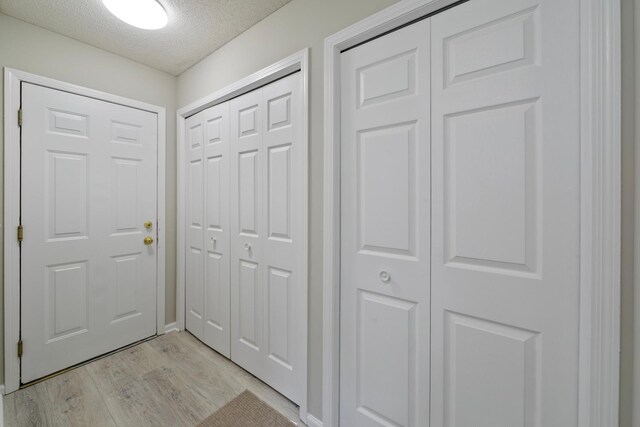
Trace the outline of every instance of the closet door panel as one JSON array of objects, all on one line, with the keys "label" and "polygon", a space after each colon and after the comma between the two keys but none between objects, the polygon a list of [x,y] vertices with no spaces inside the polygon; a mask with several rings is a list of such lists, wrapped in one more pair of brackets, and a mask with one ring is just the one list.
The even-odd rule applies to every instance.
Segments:
[{"label": "closet door panel", "polygon": [[430,245],[430,61],[430,21],[424,20],[342,53],[341,146],[341,201],[340,426],[427,426],[429,421]]},{"label": "closet door panel", "polygon": [[186,204],[186,252],[185,256],[186,264],[186,328],[201,341],[204,337],[204,304],[203,300],[204,284],[204,264],[205,260],[204,239],[204,226],[205,222],[204,213],[204,135],[203,113],[199,113],[186,119],[186,142],[188,146],[186,182],[187,191]]},{"label": "closet door panel", "polygon": [[206,248],[204,272],[204,336],[203,341],[215,350],[230,358],[230,276],[229,237],[230,233],[229,212],[229,102],[204,110],[204,193],[205,197],[204,210],[205,225],[204,234],[204,244]]},{"label": "closet door panel", "polygon": [[301,348],[306,346],[306,331],[302,322],[297,321],[302,313],[296,301],[306,300],[305,286],[307,277],[302,277],[300,269],[305,255],[302,238],[303,234],[301,213],[303,208],[305,190],[300,179],[303,169],[301,126],[301,81],[300,72],[266,86],[262,89],[264,166],[262,173],[263,193],[263,219],[265,228],[263,239],[263,273],[264,293],[263,297],[265,361],[265,381],[286,396],[294,400],[300,395],[299,384],[305,383],[300,380]]},{"label": "closet door panel", "polygon": [[472,0],[432,17],[433,252],[432,279],[432,426],[577,426],[578,389],[580,169],[579,106],[579,2],[575,0]]},{"label": "closet door panel", "polygon": [[262,239],[264,231],[262,217],[262,161],[263,157],[262,138],[262,110],[261,91],[257,90],[232,100],[230,104],[230,235],[231,320],[231,359],[257,376],[261,376],[263,372],[263,358],[265,354],[262,329],[263,317]]}]

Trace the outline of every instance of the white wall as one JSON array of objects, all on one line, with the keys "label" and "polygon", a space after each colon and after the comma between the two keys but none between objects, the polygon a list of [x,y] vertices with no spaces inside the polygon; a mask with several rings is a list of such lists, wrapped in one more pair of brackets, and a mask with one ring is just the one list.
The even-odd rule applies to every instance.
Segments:
[{"label": "white wall", "polygon": [[[176,169],[175,142],[176,78],[163,72],[32,25],[0,13],[0,68],[8,67],[60,80],[161,106],[167,108],[167,157],[167,184],[166,207],[167,211],[166,318],[167,323],[175,321],[175,267]],[[0,292],[0,349],[4,341],[3,334],[3,292]],[[3,150],[0,150],[0,206],[3,199]],[[4,382],[4,353],[0,351],[0,383]],[[3,138],[3,121],[0,119],[0,138]],[[0,117],[3,117],[3,102],[0,102]],[[3,247],[0,243],[0,261],[3,259]],[[0,277],[3,277],[2,262],[0,262]],[[0,225],[4,210],[0,207]],[[4,99],[3,87],[0,91],[0,98]]]},{"label": "white wall", "polygon": [[640,418],[633,425],[632,416],[633,411],[634,345],[634,214],[635,190],[634,180],[635,131],[634,127],[635,117],[635,82],[639,76],[634,65],[637,49],[634,39],[634,10],[634,4],[640,4],[639,0],[621,0],[622,24],[622,180],[621,283],[621,353],[620,364],[621,368],[620,383],[620,427],[640,427]]},{"label": "white wall", "polygon": [[310,70],[310,224],[310,251],[309,274],[310,282],[309,305],[309,389],[308,397],[309,412],[320,419],[322,415],[322,285],[323,209],[323,52],[324,38],[394,3],[395,0],[294,0],[230,42],[178,77],[178,106],[182,107],[306,47],[311,47]]}]

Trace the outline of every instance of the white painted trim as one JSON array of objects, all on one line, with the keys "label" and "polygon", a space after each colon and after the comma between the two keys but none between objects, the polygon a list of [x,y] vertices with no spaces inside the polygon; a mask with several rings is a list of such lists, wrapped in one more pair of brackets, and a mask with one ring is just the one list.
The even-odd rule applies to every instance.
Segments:
[{"label": "white painted trim", "polygon": [[5,393],[5,388],[3,383],[1,386],[0,384],[0,427],[4,427],[4,418],[3,401]]},{"label": "white painted trim", "polygon": [[[634,131],[635,161],[635,241],[634,264],[634,324],[633,329],[634,333],[633,360],[633,370],[634,374],[632,396],[632,426],[640,426],[640,84],[635,77],[635,127]],[[635,9],[634,26],[635,30],[635,47],[640,46],[640,1],[634,1]],[[635,76],[640,72],[640,56],[636,52],[635,59]]]},{"label": "white painted trim", "polygon": [[166,254],[167,244],[166,231],[167,227],[166,218],[166,109],[161,107],[156,107],[158,132],[157,151],[157,222],[156,226],[157,236],[156,283],[157,283],[156,306],[156,332],[159,336],[164,333],[166,305]]},{"label": "white painted trim", "polygon": [[586,427],[618,427],[619,410],[620,294],[621,158],[621,77],[620,0],[580,0],[581,112],[581,213],[580,328],[579,393],[579,425]]},{"label": "white painted trim", "polygon": [[185,256],[186,240],[185,229],[186,225],[185,212],[185,203],[186,205],[185,191],[181,191],[186,185],[185,169],[183,164],[186,158],[186,151],[183,146],[185,129],[186,116],[181,116],[179,112],[176,117],[176,124],[177,134],[176,138],[177,180],[177,209],[176,241],[177,243],[176,252],[176,322],[179,330],[185,330],[186,325],[185,312],[185,306],[186,302],[185,289]]},{"label": "white painted trim", "polygon": [[157,213],[158,221],[157,270],[156,274],[157,286],[157,315],[157,334],[164,334],[165,322],[165,296],[166,284],[165,277],[166,241],[165,208],[166,152],[166,108],[64,82],[9,68],[4,68],[4,148],[5,152],[4,167],[4,310],[5,327],[4,334],[5,386],[7,394],[17,390],[20,385],[20,363],[15,350],[20,334],[20,316],[19,270],[20,250],[14,234],[19,224],[20,205],[19,168],[15,166],[20,164],[20,129],[17,124],[17,112],[21,104],[20,89],[21,81],[146,111],[157,114],[158,120],[158,175],[157,179],[158,199]]},{"label": "white painted trim", "polygon": [[10,234],[16,230],[19,224],[20,204],[20,187],[19,174],[10,165],[20,165],[20,152],[19,148],[20,130],[17,121],[17,113],[20,102],[20,88],[19,81],[14,78],[11,71],[5,68],[4,83],[4,231],[4,357],[5,364],[4,369],[5,388],[9,392],[16,391],[19,387],[20,364],[15,350],[20,334],[19,326],[20,322],[19,315],[20,311],[19,268],[20,249],[15,237]]},{"label": "white painted trim", "polygon": [[[619,0],[580,0],[581,38],[581,137],[582,141],[581,178],[582,221],[581,225],[580,378],[579,414],[581,427],[615,427],[618,419],[619,344],[620,182],[620,41]],[[340,213],[340,52],[393,29],[453,4],[455,0],[404,0],[325,39],[325,105],[324,232],[323,357],[323,420],[327,427],[339,425],[339,377]]]},{"label": "white painted trim", "polygon": [[178,327],[177,326],[177,322],[171,322],[173,323],[166,324],[164,328],[164,333],[177,332],[179,332],[180,331]]},{"label": "white painted trim", "polygon": [[323,423],[313,415],[309,414],[307,417],[307,426],[310,427],[323,427]]},{"label": "white painted trim", "polygon": [[[305,161],[303,185],[307,189],[305,196],[303,218],[303,245],[307,250],[301,274],[308,278],[308,221],[309,215],[308,186],[308,163],[309,127],[309,48],[302,50],[267,67],[182,108],[177,111],[177,183],[178,195],[177,218],[177,253],[176,284],[177,288],[176,309],[176,322],[179,330],[185,330],[185,279],[186,275],[185,266],[185,230],[186,226],[185,213],[185,189],[186,181],[184,163],[186,158],[185,141],[185,124],[186,118],[217,104],[224,102],[265,85],[297,71],[301,71],[302,81],[302,104],[305,109],[302,126],[303,148],[303,157]],[[308,416],[307,411],[308,383],[308,342],[304,342],[304,364],[301,368],[304,382],[301,386],[303,390],[300,403],[300,420],[306,420]],[[308,285],[305,289],[305,304],[303,310],[304,329],[308,331]],[[309,338],[307,332],[305,339]]]}]

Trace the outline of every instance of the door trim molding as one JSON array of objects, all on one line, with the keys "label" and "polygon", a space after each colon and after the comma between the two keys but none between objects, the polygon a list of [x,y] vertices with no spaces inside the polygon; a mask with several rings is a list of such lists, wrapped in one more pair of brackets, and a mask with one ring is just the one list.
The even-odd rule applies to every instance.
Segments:
[{"label": "door trim molding", "polygon": [[[178,330],[185,330],[185,279],[186,275],[185,262],[186,234],[185,201],[186,187],[186,171],[184,164],[187,154],[185,148],[185,140],[186,118],[213,106],[219,104],[268,84],[300,70],[302,79],[302,104],[305,110],[302,116],[303,157],[305,161],[302,186],[307,189],[303,201],[303,244],[307,251],[302,268],[302,275],[308,278],[308,209],[309,204],[308,177],[309,113],[309,48],[300,51],[219,90],[179,109],[176,114],[177,126],[177,187],[178,191],[177,210],[177,249],[176,286],[177,290],[176,305],[176,324]],[[307,421],[308,371],[308,333],[305,336],[303,360],[305,365],[301,367],[304,382],[300,405],[300,420]],[[308,331],[308,285],[305,289],[305,303],[303,309],[303,329]]]},{"label": "door trim molding", "polygon": [[[634,257],[634,274],[633,282],[634,304],[633,337],[634,341],[632,353],[633,355],[633,371],[631,413],[631,425],[640,425],[640,142],[640,84],[636,83],[634,97],[634,116],[635,122],[633,139],[634,137],[635,157],[634,167],[635,175],[634,180],[635,202],[634,223],[635,231],[634,248],[635,252]],[[640,28],[640,3],[635,0],[634,28]],[[640,46],[640,31],[636,30],[634,36],[634,46]],[[634,60],[635,70],[640,70],[640,55],[636,54]]]},{"label": "door trim molding", "polygon": [[[579,425],[586,427],[613,427],[618,425],[618,410],[620,306],[620,145],[621,98],[620,87],[620,0],[580,0],[580,77],[581,191],[580,316],[579,403],[578,410]],[[404,0],[325,39],[324,66],[325,98],[324,115],[325,154],[324,161],[323,344],[323,421],[325,426],[339,426],[340,255],[340,55],[342,51],[454,4],[457,0]]]},{"label": "door trim molding", "polygon": [[20,308],[19,269],[20,255],[19,246],[15,237],[15,231],[19,224],[20,200],[20,128],[17,122],[17,113],[21,104],[20,83],[25,82],[125,106],[154,113],[158,115],[157,192],[158,232],[156,281],[157,286],[156,301],[156,331],[158,335],[165,333],[165,298],[166,216],[165,212],[166,124],[166,112],[165,108],[53,79],[5,67],[4,73],[4,260],[4,358],[5,392],[10,393],[17,390],[20,385],[20,362],[15,350],[20,334]]}]

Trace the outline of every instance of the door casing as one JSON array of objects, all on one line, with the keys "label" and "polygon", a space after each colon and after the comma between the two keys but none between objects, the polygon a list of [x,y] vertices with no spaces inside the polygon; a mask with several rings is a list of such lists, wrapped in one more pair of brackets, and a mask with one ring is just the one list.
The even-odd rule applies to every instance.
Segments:
[{"label": "door casing", "polygon": [[20,221],[20,145],[21,131],[17,120],[21,102],[21,82],[29,83],[155,113],[158,117],[157,196],[158,233],[156,279],[157,292],[156,301],[156,331],[158,335],[165,333],[165,258],[166,254],[165,177],[166,112],[165,108],[29,73],[5,67],[4,74],[4,231],[4,366],[5,377],[4,393],[10,393],[20,388],[20,360],[17,355],[16,348],[20,335],[20,248],[15,234]]},{"label": "door casing", "polygon": [[[620,151],[621,91],[619,84],[621,77],[620,0],[580,0],[580,103],[581,187],[580,262],[579,405],[578,409],[579,425],[587,427],[613,427],[618,425],[620,324],[620,206],[621,176]],[[324,66],[324,146],[324,193],[323,310],[323,426],[339,427],[340,341],[340,182],[341,52],[417,20],[454,6],[460,0],[406,0],[393,5],[325,39]]]}]

